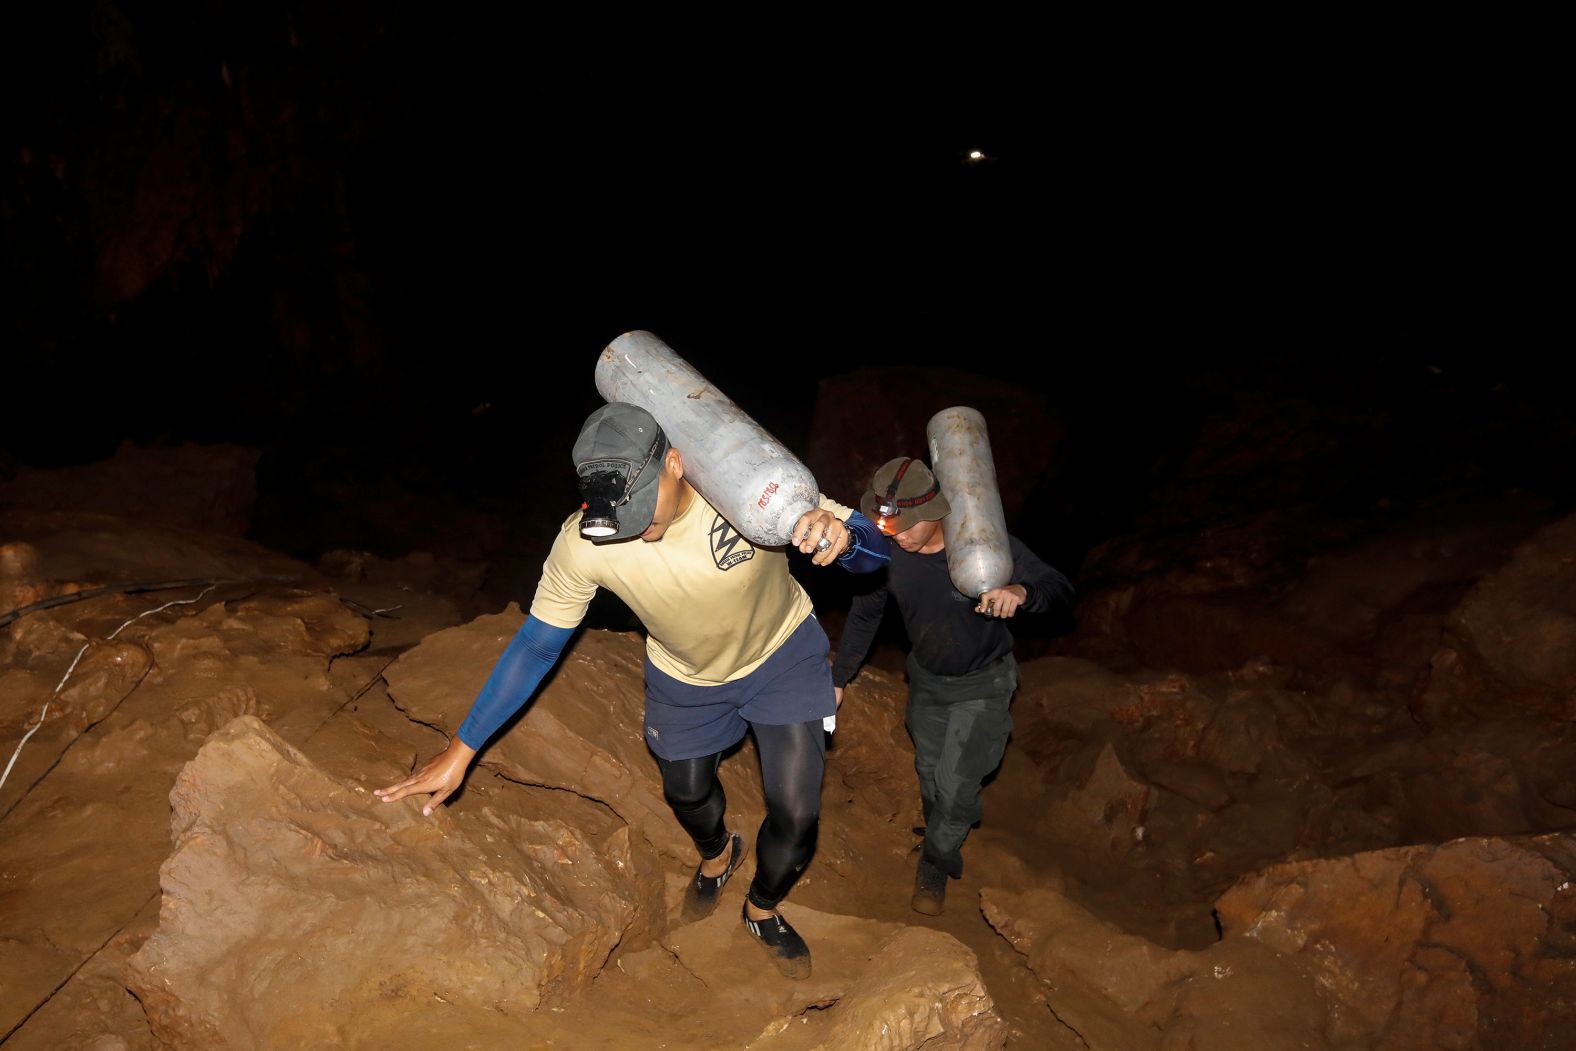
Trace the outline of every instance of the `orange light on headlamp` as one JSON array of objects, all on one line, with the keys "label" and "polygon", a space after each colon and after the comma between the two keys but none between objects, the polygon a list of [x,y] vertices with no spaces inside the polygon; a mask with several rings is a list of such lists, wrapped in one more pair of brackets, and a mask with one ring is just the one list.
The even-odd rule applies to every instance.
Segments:
[{"label": "orange light on headlamp", "polygon": [[894,536],[901,531],[898,519],[898,509],[890,496],[887,500],[877,505],[875,509],[877,515],[875,523],[877,530],[886,536]]}]

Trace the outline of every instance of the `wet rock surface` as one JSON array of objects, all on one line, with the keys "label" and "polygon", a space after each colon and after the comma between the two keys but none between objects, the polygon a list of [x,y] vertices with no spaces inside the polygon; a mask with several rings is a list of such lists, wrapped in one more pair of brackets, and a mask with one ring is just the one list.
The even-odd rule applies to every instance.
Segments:
[{"label": "wet rock surface", "polygon": [[528,822],[484,810],[460,827],[445,814],[436,822],[423,819],[416,805],[384,806],[361,787],[328,776],[251,715],[216,730],[180,775],[172,793],[175,851],[161,869],[163,900],[159,928],[131,961],[131,984],[159,1037],[177,1048],[331,1046],[357,1027],[357,1017],[392,999],[406,998],[524,1014],[569,1001],[587,986],[634,919],[640,898],[625,830],[599,840],[559,822]]},{"label": "wet rock surface", "polygon": [[[331,593],[271,585],[203,595],[142,617],[162,603],[150,596],[112,595],[21,617],[1,637],[9,677],[26,686],[1,709],[19,730],[78,648],[124,658],[87,657],[24,756],[48,760],[42,776],[17,781],[1,854],[3,1029],[17,1046],[417,1048],[460,1032],[488,1046],[530,1039],[565,1048],[660,1043],[708,1018],[748,1045],[999,1048],[1009,1030],[984,987],[974,953],[949,934],[821,912],[885,887],[908,847],[899,686],[873,672],[865,705],[845,720],[860,733],[833,749],[821,853],[795,898],[818,939],[816,993],[789,992],[737,920],[749,861],[704,933],[677,927],[677,902],[695,857],[662,803],[655,766],[638,738],[641,640],[617,633],[585,632],[534,710],[482,757],[457,802],[426,819],[417,801],[383,805],[369,794],[433,754],[520,620],[517,610],[444,629],[443,606],[416,596],[410,625],[384,625]],[[724,764],[732,823],[752,842],[761,811],[758,769],[748,745]],[[710,980],[659,1021],[627,1010],[626,1002],[671,998],[675,976],[640,960],[669,961],[687,983],[696,981],[678,962],[681,947]],[[69,714],[76,730],[51,751],[36,748]],[[42,545],[41,558],[62,565],[83,554]],[[713,1001],[731,981],[741,983],[723,1011]],[[102,637],[132,619],[114,644]]]},{"label": "wet rock surface", "polygon": [[1332,1038],[1349,1044],[1402,1051],[1488,1047],[1552,1049],[1569,1047],[1576,1014],[1576,836],[1558,834],[1523,838],[1468,839],[1275,866],[1244,879],[1222,897],[1217,907],[1226,941],[1250,940],[1309,966],[1320,989],[1339,1004],[1329,1017]]},{"label": "wet rock surface", "polygon": [[[609,807],[656,848],[674,857],[692,858],[694,850],[662,797],[660,775],[642,736],[642,640],[596,632],[565,655],[546,689],[542,690],[515,732],[499,735],[479,758],[516,782],[568,790]],[[525,619],[517,605],[435,635],[399,659],[384,673],[392,698],[408,716],[450,734],[456,731],[495,663]],[[757,777],[752,796],[748,777],[731,775],[725,783],[733,807],[761,799]],[[729,763],[730,774],[743,764]]]},{"label": "wet rock surface", "polygon": [[[1184,48],[1072,56],[1092,73],[1071,123],[1039,121],[1042,55],[1002,62],[1007,22],[949,17],[931,47],[883,47],[827,68],[835,89],[756,100],[732,82],[804,63],[795,35],[730,63],[665,8],[643,14],[395,5],[137,5],[28,6],[10,20],[19,109],[1,194],[7,428],[0,438],[0,618],[105,583],[224,576],[237,586],[102,596],[0,623],[0,761],[27,737],[0,792],[0,1046],[151,1050],[218,1021],[229,1039],[295,1047],[995,1046],[1018,1049],[1475,1047],[1521,1051],[1570,1043],[1568,846],[1576,815],[1570,515],[1576,508],[1569,368],[1538,311],[1548,277],[1508,216],[1539,195],[1518,147],[1547,140],[1521,55],[1361,41],[1189,62]],[[596,399],[575,361],[625,325],[655,326],[805,456],[830,494],[850,503],[887,457],[922,453],[930,413],[962,402],[986,413],[1012,531],[1079,580],[1078,633],[1024,623],[1015,735],[940,917],[908,911],[919,814],[903,717],[902,654],[886,647],[849,690],[829,759],[820,850],[788,906],[813,935],[813,982],[785,988],[742,939],[735,915],[747,866],[713,919],[683,928],[672,909],[694,859],[661,803],[638,734],[639,638],[584,631],[540,701],[484,754],[457,800],[431,819],[350,806],[439,750],[517,618],[574,492],[565,446]],[[539,878],[548,839],[573,862],[546,866],[580,914],[632,917],[600,968],[575,963],[572,997],[537,983],[538,1008],[521,1015],[393,983],[332,1033],[316,986],[263,988],[241,967],[197,969],[210,927],[255,957],[257,936],[224,888],[257,882],[325,956],[279,966],[373,973],[346,918],[393,938],[360,896],[329,909],[321,890],[396,868],[436,901],[488,901],[452,867],[507,830],[497,887]],[[258,791],[176,793],[191,822],[172,861],[171,791],[239,741],[264,742]],[[749,744],[723,762],[733,824],[752,834],[761,800]],[[588,905],[570,891],[609,857],[628,858],[630,887]],[[178,996],[166,998],[128,961],[190,948]],[[158,872],[212,863],[212,901],[175,889],[165,918]],[[622,267],[607,251],[646,231],[667,265]],[[411,932],[450,947],[432,972],[480,965],[416,917]],[[516,209],[522,154],[543,199],[569,207]],[[835,624],[847,594],[820,573],[819,612]],[[537,145],[495,132],[519,119],[522,77]],[[968,126],[986,135],[979,166],[958,164]],[[838,36],[891,41],[883,14]],[[222,434],[254,445],[194,450],[184,439]],[[1080,192],[1045,194],[1054,162]],[[521,254],[555,261],[522,283]]]},{"label": "wet rock surface", "polygon": [[1029,967],[1045,986],[1045,1007],[1086,1047],[1141,1051],[1181,1048],[1216,1048],[1227,1051],[1273,1048],[1323,1048],[1344,1046],[1328,1043],[1323,1034],[1331,1005],[1310,980],[1304,965],[1254,945],[1227,941],[1200,952],[1171,949],[1102,921],[1051,888],[1021,893],[986,889],[980,902],[987,921],[1024,956]]},{"label": "wet rock surface", "polygon": [[[60,510],[0,514],[0,577],[48,597],[103,580],[224,574],[243,583],[160,594],[110,594],[26,614],[0,629],[0,729],[14,742],[50,707],[0,793],[0,1031],[8,1046],[417,1048],[445,1042],[552,1047],[703,1046],[1181,1049],[1558,1048],[1572,1022],[1571,828],[1576,828],[1576,741],[1567,718],[1568,523],[1459,517],[1427,539],[1412,526],[1362,536],[1271,519],[1204,537],[1198,558],[1138,538],[1113,549],[1132,585],[1095,590],[1085,627],[1062,653],[1023,660],[1013,739],[939,917],[909,911],[920,818],[895,654],[880,651],[848,689],[828,758],[819,851],[784,909],[812,944],[812,979],[786,984],[738,923],[750,856],[709,920],[683,925],[677,906],[695,854],[663,801],[657,769],[640,736],[642,638],[629,632],[581,631],[536,702],[482,752],[460,795],[434,817],[369,796],[441,749],[523,617],[517,605],[472,617],[480,579],[473,564],[339,552],[311,568],[223,535]],[[748,739],[721,764],[730,821],[752,847],[763,809],[757,759]]]},{"label": "wet rock surface", "polygon": [[945,933],[786,906],[784,912],[813,947],[814,972],[804,981],[786,982],[738,923],[735,909],[675,930],[654,947],[623,955],[600,979],[593,997],[559,1017],[543,1021],[547,1046],[620,1047],[638,1039],[637,1034],[676,1046],[781,1047],[803,1050],[851,1047],[884,1049],[941,1048],[983,1051],[1001,1047],[1009,1034],[981,981],[975,954]]},{"label": "wet rock surface", "polygon": [[[611,810],[655,851],[689,865],[695,855],[693,845],[675,821],[662,793],[659,769],[642,736],[644,641],[632,633],[589,631],[578,637],[528,711],[483,750],[477,762],[518,783],[572,792]],[[899,689],[887,689],[876,695],[881,703],[850,707],[841,715],[825,789],[827,808],[838,806],[843,819],[822,829],[816,861],[846,878],[857,878],[862,858],[887,836],[907,788],[908,771],[892,755],[907,742],[901,723]],[[394,701],[410,718],[452,734],[457,729],[497,659],[525,618],[516,606],[430,636],[383,672]],[[748,738],[720,766],[730,825],[751,841],[765,813],[758,762],[752,740]]]},{"label": "wet rock surface", "polygon": [[[154,656],[154,667],[99,720],[76,733],[55,732],[32,760],[48,762],[40,777],[17,781],[15,798],[3,820],[8,833],[0,847],[0,894],[8,919],[0,962],[0,982],[6,989],[0,1021],[9,1030],[157,896],[156,868],[169,849],[153,831],[168,824],[169,788],[179,770],[213,730],[241,714],[263,714],[282,732],[303,740],[347,701],[325,674],[333,652],[363,643],[366,635],[340,619],[339,603],[317,596],[284,595],[254,605],[217,603],[192,616],[141,620],[131,639]],[[52,709],[31,746],[54,721],[70,728],[71,708],[57,718]],[[63,670],[76,647],[69,645],[53,654]]]},{"label": "wet rock surface", "polygon": [[1414,705],[1420,716],[1432,723],[1493,716],[1496,710],[1526,708],[1531,713],[1563,722],[1570,722],[1576,689],[1576,518],[1567,518],[1536,533],[1515,549],[1507,563],[1477,583],[1450,614]]},{"label": "wet rock surface", "polygon": [[985,917],[1020,951],[1045,988],[1047,1006],[1091,1048],[1370,1048],[1385,1051],[1482,1048],[1552,1049],[1569,1047],[1570,1006],[1576,981],[1576,917],[1571,904],[1572,837],[1563,834],[1515,839],[1471,839],[1278,865],[1244,877],[1218,901],[1221,941],[1197,951],[1171,949],[1098,918],[1053,889],[1013,892],[988,888],[981,897]]}]

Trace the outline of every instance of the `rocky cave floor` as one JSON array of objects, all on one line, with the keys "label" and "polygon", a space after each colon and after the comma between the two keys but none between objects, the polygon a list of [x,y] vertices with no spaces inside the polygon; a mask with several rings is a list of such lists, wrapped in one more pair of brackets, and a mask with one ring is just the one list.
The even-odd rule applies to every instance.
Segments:
[{"label": "rocky cave floor", "polygon": [[[902,714],[901,654],[881,652],[849,689],[829,760],[819,852],[785,909],[813,945],[814,976],[789,983],[746,938],[737,920],[748,864],[711,919],[683,925],[676,906],[694,854],[663,803],[657,772],[640,739],[641,641],[635,634],[585,630],[533,708],[483,753],[459,799],[427,819],[416,802],[382,805],[370,795],[443,745],[522,617],[517,606],[488,610],[465,566],[419,554],[392,561],[340,550],[308,566],[238,538],[213,514],[162,522],[13,501],[0,515],[0,612],[102,584],[200,579],[221,583],[100,596],[35,610],[0,625],[0,740],[10,752],[49,707],[0,788],[0,1045],[13,1049],[646,1047],[1148,1049],[1562,1048],[1576,1046],[1576,734],[1576,522],[1507,501],[1331,541],[1294,574],[1265,575],[1265,545],[1286,530],[1273,516],[1206,531],[1171,549],[1135,540],[1098,552],[1073,636],[1025,654],[1012,741],[941,917],[909,911],[918,805]],[[763,810],[754,753],[747,741],[723,766],[731,822],[751,840]]]}]

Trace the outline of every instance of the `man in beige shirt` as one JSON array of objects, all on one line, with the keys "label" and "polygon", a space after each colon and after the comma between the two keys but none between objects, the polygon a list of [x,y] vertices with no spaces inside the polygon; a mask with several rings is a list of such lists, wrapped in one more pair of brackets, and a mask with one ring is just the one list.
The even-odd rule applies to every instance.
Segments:
[{"label": "man in beige shirt", "polygon": [[[810,950],[777,909],[814,851],[825,757],[822,720],[835,712],[826,636],[813,615],[809,598],[789,573],[786,550],[759,548],[744,538],[684,478],[684,458],[645,409],[613,402],[590,415],[575,446],[574,460],[587,506],[566,519],[544,566],[529,617],[500,660],[449,747],[410,777],[376,793],[386,801],[431,792],[425,813],[457,789],[479,747],[530,698],[584,615],[598,587],[614,591],[647,628],[645,738],[661,769],[665,796],[701,855],[684,900],[685,917],[696,920],[714,911],[722,888],[745,855],[742,838],[724,826],[726,803],[717,773],[722,753],[753,731],[760,756],[768,811],[755,841],[757,867],[742,910],[746,927],[785,975],[800,979],[810,974]],[[848,545],[847,508],[823,498],[820,508],[801,517],[792,532],[798,547],[818,565],[831,565]]]}]

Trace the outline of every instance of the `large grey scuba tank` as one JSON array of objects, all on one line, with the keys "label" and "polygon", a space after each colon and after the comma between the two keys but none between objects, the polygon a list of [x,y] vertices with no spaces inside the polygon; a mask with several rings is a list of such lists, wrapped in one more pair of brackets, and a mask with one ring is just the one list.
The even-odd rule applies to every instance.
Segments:
[{"label": "large grey scuba tank", "polygon": [[942,410],[933,416],[926,427],[932,470],[951,509],[942,522],[949,574],[956,589],[976,600],[985,591],[1006,585],[1011,579],[1012,557],[985,421],[979,411],[961,406]]},{"label": "large grey scuba tank", "polygon": [[742,535],[759,546],[786,546],[797,518],[819,506],[819,489],[811,471],[770,434],[656,336],[643,330],[622,334],[602,351],[595,372],[596,389],[609,401],[631,402],[649,411],[684,458],[685,477]]}]

